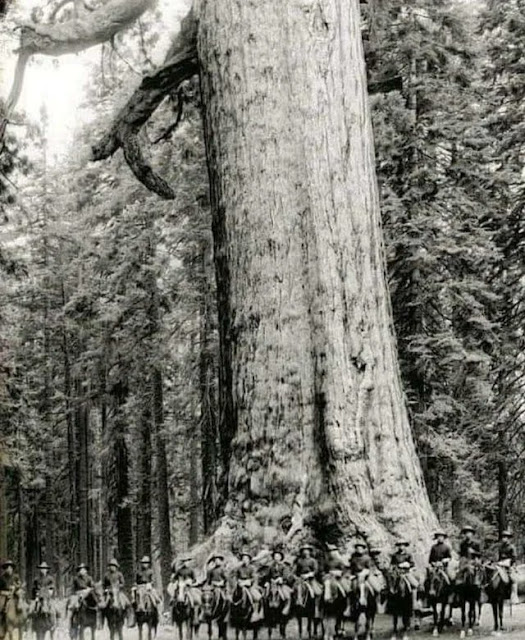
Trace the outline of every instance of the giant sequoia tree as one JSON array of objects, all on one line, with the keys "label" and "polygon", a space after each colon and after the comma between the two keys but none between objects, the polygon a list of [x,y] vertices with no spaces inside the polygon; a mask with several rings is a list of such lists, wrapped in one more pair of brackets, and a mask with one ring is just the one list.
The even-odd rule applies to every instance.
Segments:
[{"label": "giant sequoia tree", "polygon": [[[277,7],[268,0],[201,0],[186,17],[162,67],[144,79],[103,139],[93,146],[94,159],[106,158],[121,148],[136,177],[164,198],[173,197],[172,188],[146,164],[139,145],[140,131],[164,98],[186,79],[200,72],[212,205],[221,346],[221,457],[228,472],[227,497],[223,522],[217,534],[221,544],[238,536],[269,539],[278,535],[278,524],[288,522],[288,538],[314,530],[315,535],[345,537],[362,530],[381,543],[391,534],[409,533],[422,541],[434,522],[413,444],[400,382],[385,270],[371,130],[357,0],[292,0]],[[131,22],[152,4],[147,0],[109,0],[94,11],[56,23],[23,25],[18,78],[6,106],[7,116],[13,108],[26,58],[35,53],[58,55],[100,43]],[[320,523],[333,523],[328,532]]]}]

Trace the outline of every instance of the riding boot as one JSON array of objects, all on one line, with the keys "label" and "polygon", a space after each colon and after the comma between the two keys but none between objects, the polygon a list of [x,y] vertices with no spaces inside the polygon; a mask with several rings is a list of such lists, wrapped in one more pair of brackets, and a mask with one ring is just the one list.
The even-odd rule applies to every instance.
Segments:
[{"label": "riding boot", "polygon": [[511,604],[516,605],[520,603],[520,602],[518,594],[518,585],[516,580],[514,580],[511,584]]}]

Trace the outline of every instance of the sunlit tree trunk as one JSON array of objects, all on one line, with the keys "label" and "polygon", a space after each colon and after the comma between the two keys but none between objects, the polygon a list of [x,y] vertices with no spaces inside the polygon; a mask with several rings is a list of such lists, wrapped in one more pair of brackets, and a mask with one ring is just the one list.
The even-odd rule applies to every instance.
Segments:
[{"label": "sunlit tree trunk", "polygon": [[221,341],[221,428],[225,457],[229,465],[229,492],[226,513],[231,528],[241,515],[247,529],[257,536],[279,535],[278,523],[291,516],[293,529],[315,527],[319,536],[328,535],[322,523],[332,522],[342,537],[364,530],[379,542],[401,532],[423,541],[434,521],[415,452],[401,388],[385,270],[373,149],[357,0],[292,0],[277,6],[267,0],[206,0],[201,5],[198,46],[201,65],[207,147],[213,207]]}]

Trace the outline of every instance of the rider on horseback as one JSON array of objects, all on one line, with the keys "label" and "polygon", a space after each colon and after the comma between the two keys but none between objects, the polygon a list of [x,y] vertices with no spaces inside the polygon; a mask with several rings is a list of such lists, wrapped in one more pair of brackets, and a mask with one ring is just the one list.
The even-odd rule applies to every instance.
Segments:
[{"label": "rider on horseback", "polygon": [[284,616],[287,616],[291,608],[292,596],[292,590],[289,584],[291,578],[289,566],[284,561],[284,553],[279,549],[274,549],[272,555],[272,562],[269,566],[265,579],[265,584],[267,591],[272,581],[278,585],[279,594],[284,604],[282,612]]},{"label": "rider on horseback", "polygon": [[192,560],[192,556],[183,556],[178,561],[174,560],[171,565],[172,571],[167,591],[172,599],[175,592],[175,586],[178,581],[182,581],[187,587],[187,592],[190,604],[194,607],[201,605],[201,595],[197,583],[196,575],[194,569],[188,565]]},{"label": "rider on horseback", "polygon": [[130,602],[124,591],[125,582],[124,577],[120,570],[119,564],[116,559],[112,559],[108,564],[108,569],[103,578],[103,587],[106,593],[116,588],[118,595],[118,601],[113,604],[115,606],[125,610],[130,606]]},{"label": "rider on horseback", "polygon": [[481,545],[474,537],[475,531],[472,526],[467,525],[462,528],[461,533],[462,537],[459,548],[459,565],[458,574],[456,578],[456,582],[458,585],[463,583],[465,578],[465,573],[471,563],[476,560],[481,556]]},{"label": "rider on horseback", "polygon": [[224,598],[228,598],[227,588],[226,590],[227,582],[227,577],[224,565],[225,556],[221,553],[215,553],[208,559],[208,565],[214,565],[207,569],[206,576],[206,584],[217,590],[222,594]]},{"label": "rider on horseback", "polygon": [[366,581],[370,573],[372,561],[369,554],[367,551],[367,545],[363,541],[357,540],[354,546],[354,551],[350,558],[350,570],[352,587],[357,587],[355,591],[359,591],[359,604],[365,606],[367,602],[366,593]]},{"label": "rider on horseback", "polygon": [[77,573],[73,581],[73,591],[68,601],[67,608],[72,614],[80,609],[81,604],[86,595],[96,586],[92,578],[88,573],[88,568],[86,564],[82,563],[77,566]]},{"label": "rider on horseback", "polygon": [[133,605],[136,609],[139,605],[144,606],[145,602],[139,602],[139,599],[149,598],[152,605],[155,609],[157,607],[161,600],[159,595],[154,587],[154,582],[153,571],[151,567],[151,561],[149,556],[143,556],[140,562],[140,566],[136,574],[134,587],[132,588],[133,600]]},{"label": "rider on horseback", "polygon": [[50,614],[53,619],[53,626],[55,625],[58,612],[52,601],[56,593],[56,585],[54,577],[49,573],[50,569],[49,565],[44,561],[38,565],[39,574],[34,580],[32,588],[31,597],[32,601],[31,606],[31,610],[34,614],[40,607],[41,612]]},{"label": "rider on horseback", "polygon": [[5,628],[5,618],[7,603],[12,598],[18,599],[21,586],[21,582],[19,577],[14,570],[14,563],[10,560],[5,560],[0,563],[0,632]]},{"label": "rider on horseback", "polygon": [[[450,545],[445,540],[447,536],[446,532],[439,530],[434,533],[434,539],[435,541],[431,548],[428,561],[429,567],[435,567],[440,566],[444,567],[446,575],[449,581],[453,580],[454,577],[449,569],[449,564],[452,559],[452,551]],[[427,570],[427,580],[429,575]]]},{"label": "rider on horseback", "polygon": [[399,569],[405,572],[405,577],[408,583],[411,587],[413,608],[417,609],[417,593],[419,585],[419,581],[413,571],[415,564],[412,554],[407,550],[410,545],[409,541],[405,539],[401,539],[396,542],[396,550],[391,557],[390,564],[392,569]]},{"label": "rider on horseback", "polygon": [[500,568],[504,581],[508,583],[509,587],[507,597],[511,598],[511,593],[513,596],[513,600],[517,600],[517,594],[514,594],[516,582],[514,568],[516,563],[517,555],[515,546],[511,543],[512,533],[508,530],[504,530],[501,535],[501,541],[498,546],[498,565]]},{"label": "rider on horseback", "polygon": [[252,563],[252,556],[248,551],[244,550],[240,555],[241,564],[235,570],[233,574],[239,586],[245,589],[248,596],[253,606],[253,615],[252,622],[256,621],[261,619],[263,615],[262,610],[262,592],[257,583],[258,577],[256,569]]},{"label": "rider on horseback", "polygon": [[313,596],[321,596],[323,592],[322,587],[317,578],[319,571],[318,563],[313,556],[313,545],[305,543],[299,547],[299,556],[296,560],[295,565],[295,573],[297,577],[305,581]]}]

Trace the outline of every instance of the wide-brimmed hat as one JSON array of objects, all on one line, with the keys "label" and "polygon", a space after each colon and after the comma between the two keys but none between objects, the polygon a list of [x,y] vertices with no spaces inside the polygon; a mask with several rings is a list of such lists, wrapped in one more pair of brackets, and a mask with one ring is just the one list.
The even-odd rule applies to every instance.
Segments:
[{"label": "wide-brimmed hat", "polygon": [[395,542],[396,547],[397,546],[409,546],[410,544],[411,543],[407,540],[405,539],[401,539]]},{"label": "wide-brimmed hat", "polygon": [[372,556],[376,556],[381,554],[381,549],[380,549],[376,547],[372,547],[369,551],[370,555]]},{"label": "wide-brimmed hat", "polygon": [[38,569],[50,569],[50,566],[44,561],[37,566]]},{"label": "wide-brimmed hat", "polygon": [[509,538],[513,536],[513,535],[511,531],[507,529],[508,530],[504,530],[501,534],[501,537],[509,537]]},{"label": "wide-brimmed hat", "polygon": [[210,562],[214,560],[219,559],[224,560],[225,558],[225,556],[220,552],[215,552],[210,556],[209,561]]},{"label": "wide-brimmed hat", "polygon": [[274,548],[272,551],[272,557],[275,557],[278,553],[284,560],[284,553],[282,549],[280,548]]},{"label": "wide-brimmed hat", "polygon": [[144,555],[140,561],[141,564],[151,564],[151,561],[149,556],[145,555],[145,557]]},{"label": "wide-brimmed hat", "polygon": [[360,547],[364,549],[368,548],[367,547],[367,544],[362,540],[357,540],[354,544],[354,546],[355,548]]},{"label": "wide-brimmed hat", "polygon": [[0,562],[0,568],[3,568],[9,566],[15,566],[13,561],[9,559],[5,559]]},{"label": "wide-brimmed hat", "polygon": [[108,566],[114,566],[118,568],[119,568],[119,564],[117,560],[114,558],[108,562]]},{"label": "wide-brimmed hat", "polygon": [[250,561],[253,557],[251,553],[248,550],[244,549],[239,553],[239,557],[242,559],[244,557],[249,557],[250,559]]},{"label": "wide-brimmed hat", "polygon": [[474,533],[474,531],[475,531],[473,527],[469,525],[466,525],[462,527],[461,532],[462,533],[470,532]]},{"label": "wide-brimmed hat", "polygon": [[77,565],[76,570],[79,571],[81,569],[88,569],[88,568],[87,564],[83,563],[79,563],[81,564]]},{"label": "wide-brimmed hat", "polygon": [[299,551],[308,550],[313,551],[314,549],[313,545],[312,545],[308,543],[304,543],[299,547]]},{"label": "wide-brimmed hat", "polygon": [[334,544],[328,543],[327,542],[326,547],[327,551],[336,551],[338,550],[338,546]]},{"label": "wide-brimmed hat", "polygon": [[442,530],[438,530],[434,532],[434,538],[441,537],[447,537],[447,533]]}]

